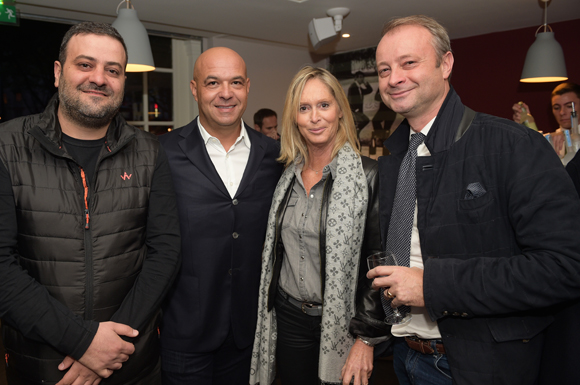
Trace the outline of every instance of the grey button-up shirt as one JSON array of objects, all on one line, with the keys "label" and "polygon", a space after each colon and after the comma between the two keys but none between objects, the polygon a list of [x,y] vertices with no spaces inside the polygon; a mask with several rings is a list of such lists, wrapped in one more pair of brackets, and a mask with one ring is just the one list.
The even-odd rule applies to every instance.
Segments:
[{"label": "grey button-up shirt", "polygon": [[301,175],[303,164],[295,164],[295,179],[282,225],[281,235],[284,246],[284,254],[279,284],[282,289],[291,296],[300,301],[322,303],[321,274],[319,247],[320,214],[323,196],[324,184],[328,177],[333,178],[336,172],[337,161],[335,157],[330,164],[324,167],[321,180],[311,188],[309,195],[307,195]]}]

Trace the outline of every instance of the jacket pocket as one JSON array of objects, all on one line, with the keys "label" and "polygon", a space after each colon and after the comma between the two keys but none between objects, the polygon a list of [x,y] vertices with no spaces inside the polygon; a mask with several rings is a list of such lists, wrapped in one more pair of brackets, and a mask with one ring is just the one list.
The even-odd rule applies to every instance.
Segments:
[{"label": "jacket pocket", "polygon": [[458,200],[458,211],[466,211],[482,209],[486,207],[491,204],[494,200],[492,193],[489,191],[483,195],[479,197],[471,199],[462,199]]}]

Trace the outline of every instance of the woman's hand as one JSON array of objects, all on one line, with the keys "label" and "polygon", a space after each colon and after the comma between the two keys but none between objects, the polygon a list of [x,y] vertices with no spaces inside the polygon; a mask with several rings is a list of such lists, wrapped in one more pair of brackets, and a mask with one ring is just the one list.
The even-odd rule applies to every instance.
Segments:
[{"label": "woman's hand", "polygon": [[341,371],[341,377],[343,385],[351,384],[351,380],[354,378],[353,385],[367,385],[373,369],[373,358],[374,348],[367,345],[358,339],[357,338],[350,351],[346,362]]}]

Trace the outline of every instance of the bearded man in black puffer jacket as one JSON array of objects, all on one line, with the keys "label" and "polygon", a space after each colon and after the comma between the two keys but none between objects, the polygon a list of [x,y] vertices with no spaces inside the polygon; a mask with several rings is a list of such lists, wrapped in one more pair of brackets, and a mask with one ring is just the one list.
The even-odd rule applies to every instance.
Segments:
[{"label": "bearded man in black puffer jacket", "polygon": [[105,384],[156,384],[160,383],[158,323],[160,305],[179,268],[180,248],[178,219],[170,172],[165,154],[154,136],[128,125],[118,112],[123,99],[127,53],[123,38],[108,24],[82,23],[71,28],[64,37],[54,69],[57,92],[43,113],[12,120],[0,126],[0,314],[7,357],[8,384],[100,383]]}]

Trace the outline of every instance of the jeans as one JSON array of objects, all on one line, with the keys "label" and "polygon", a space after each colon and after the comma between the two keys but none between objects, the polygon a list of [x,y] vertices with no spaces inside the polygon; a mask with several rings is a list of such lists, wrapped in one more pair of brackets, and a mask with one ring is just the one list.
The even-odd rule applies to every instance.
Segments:
[{"label": "jeans", "polygon": [[321,327],[321,316],[310,316],[304,313],[298,308],[288,302],[278,293],[275,303],[277,321],[277,345],[276,356],[278,375],[283,385],[319,385],[318,373]]},{"label": "jeans", "polygon": [[[424,354],[409,348],[404,338],[395,338],[394,344],[393,363],[395,372],[399,381],[400,385],[452,385],[452,379],[449,364],[446,355],[435,352],[434,354]],[[435,341],[432,341],[432,348],[435,349]]]}]

